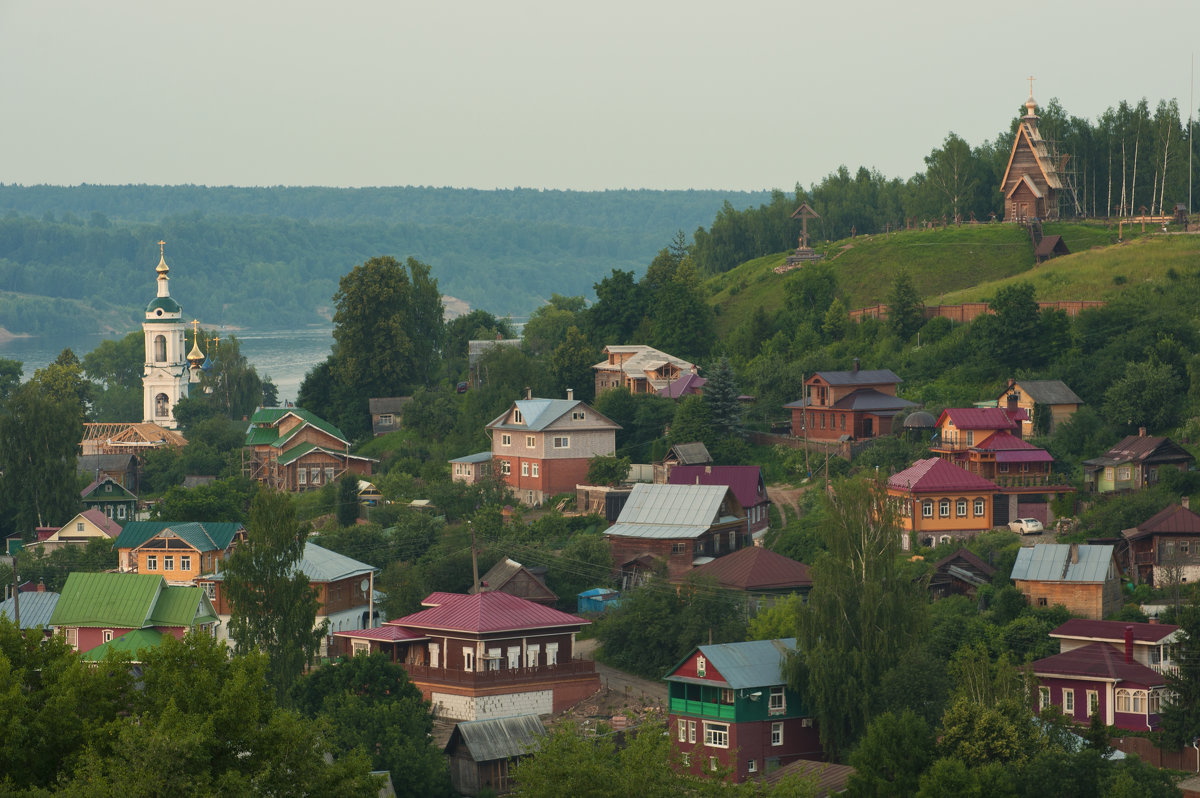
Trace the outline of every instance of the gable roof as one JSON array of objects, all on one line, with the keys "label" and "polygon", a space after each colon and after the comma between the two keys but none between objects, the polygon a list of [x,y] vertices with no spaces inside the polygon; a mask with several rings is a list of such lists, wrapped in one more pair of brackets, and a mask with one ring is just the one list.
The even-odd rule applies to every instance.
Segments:
[{"label": "gable roof", "polygon": [[807,565],[762,547],[749,546],[720,557],[689,572],[698,576],[712,576],[723,588],[747,591],[811,587],[812,583],[811,575]]},{"label": "gable roof", "polygon": [[[278,447],[290,440],[304,425],[310,425],[328,434],[349,446],[349,442],[339,428],[310,412],[298,407],[285,408],[258,408],[250,419],[245,446],[270,444]],[[281,421],[289,415],[293,416],[301,422],[284,434],[280,434],[278,427]]]},{"label": "gable roof", "polygon": [[[201,551],[224,550],[230,546],[238,531],[245,529],[240,522],[186,522],[132,521],[124,527],[117,538],[115,545],[118,549],[135,549],[168,529]],[[206,548],[199,548],[202,544]]]},{"label": "gable roof", "polygon": [[976,574],[990,578],[997,570],[966,548],[960,548],[959,550],[943,558],[934,565],[934,572],[945,571],[951,573],[955,570],[966,571],[962,566],[955,565],[956,560],[961,562]]},{"label": "gable roof", "polygon": [[386,623],[409,628],[484,633],[587,625],[590,621],[502,592],[490,591],[474,594],[444,594],[440,604]]},{"label": "gable roof", "polygon": [[646,345],[609,345],[604,348],[605,354],[633,354],[622,363],[610,364],[607,359],[592,366],[594,370],[634,372],[643,377],[646,371],[653,371],[668,363],[672,364],[681,370],[690,370],[694,364]]},{"label": "gable roof", "polygon": [[401,413],[406,405],[412,401],[412,396],[404,396],[400,397],[381,397],[368,399],[368,410],[372,415],[390,413]]},{"label": "gable roof", "polygon": [[722,502],[731,491],[724,485],[678,485],[637,483],[633,487],[616,523],[604,531],[606,535],[648,538],[698,538],[717,522]]},{"label": "gable roof", "polygon": [[668,398],[679,398],[687,395],[700,393],[707,380],[694,373],[688,372],[657,391],[658,395]]},{"label": "gable roof", "polygon": [[866,370],[860,369],[858,370],[836,371],[819,371],[807,380],[805,384],[819,380],[823,381],[832,386],[900,384],[902,382],[901,378],[889,369],[882,369]]},{"label": "gable roof", "polygon": [[309,578],[310,582],[332,582],[377,571],[378,568],[324,548],[314,543],[306,542],[301,560],[298,567]]},{"label": "gable roof", "polygon": [[1007,432],[997,432],[987,437],[984,441],[972,447],[978,451],[990,451],[995,452],[995,462],[1003,463],[1053,462],[1053,458],[1046,450],[1035,446]]},{"label": "gable roof", "polygon": [[71,626],[137,628],[147,626],[157,598],[167,585],[162,576],[150,574],[108,573],[88,573],[76,572],[68,575],[50,621],[53,626]]},{"label": "gable roof", "polygon": [[1132,628],[1133,640],[1138,643],[1149,644],[1161,644],[1174,636],[1180,627],[1170,624],[1140,623],[1117,621],[1093,620],[1073,617],[1050,632],[1049,637],[1060,638],[1085,639],[1113,643],[1124,643],[1126,628]]},{"label": "gable roof", "polygon": [[[1018,387],[1036,403],[1052,405],[1063,404],[1084,404],[1082,400],[1061,380],[1016,380],[1013,387]],[[1010,389],[1006,388],[1005,393]]]},{"label": "gable roof", "polygon": [[123,528],[117,522],[110,518],[101,509],[93,507],[79,513],[56,531],[51,537],[60,539],[72,537],[71,533],[75,531],[73,527],[79,519],[84,519],[96,527],[110,539],[116,539],[120,534]]},{"label": "gable roof", "polygon": [[[547,587],[542,578],[521,564],[507,557],[503,557],[498,561],[484,574],[480,578],[480,589],[486,591],[502,591],[506,585],[522,572],[526,574],[545,599],[556,602],[558,596]],[[470,592],[475,592],[473,586]]]},{"label": "gable roof", "polygon": [[538,750],[541,738],[547,733],[538,715],[527,714],[523,715],[460,722],[456,724],[446,745],[443,750],[448,753],[458,744],[464,745],[475,762],[485,762],[521,756]]},{"label": "gable roof", "polygon": [[[584,413],[592,423],[575,425],[580,429],[610,428],[617,429],[621,427],[580,400],[531,398],[519,400],[485,426],[489,429],[498,429],[532,431],[541,431],[579,406],[585,408]],[[514,408],[519,411],[524,419],[524,424],[506,422]]]},{"label": "gable roof", "polygon": [[492,452],[489,450],[451,459],[450,458],[449,463],[458,463],[475,464],[489,462],[492,458]]},{"label": "gable roof", "polygon": [[677,485],[693,484],[702,485],[721,485],[729,487],[743,508],[751,507],[768,501],[760,465],[731,466],[678,465],[671,469],[668,479],[668,484]]},{"label": "gable roof", "polygon": [[1134,461],[1151,463],[1174,463],[1194,461],[1194,457],[1180,446],[1164,436],[1132,435],[1126,437],[1100,457],[1083,461],[1084,466],[1103,467]]},{"label": "gable roof", "polygon": [[[1048,147],[1036,125],[1037,116],[1027,115],[1020,120],[1004,175],[1000,183],[1001,188],[1007,185],[1017,152],[1023,141],[1034,157],[1037,168],[1050,188],[1061,189],[1062,185],[1050,156]],[[1022,178],[1028,179],[1027,173],[1022,173]],[[1020,179],[1015,183],[1020,185]],[[1027,102],[1026,108],[1030,108]]]},{"label": "gable roof", "polygon": [[104,659],[108,651],[117,651],[126,652],[130,655],[132,663],[140,663],[139,654],[144,650],[156,648],[161,644],[164,634],[156,629],[135,629],[80,654],[80,660],[87,662],[98,662]]},{"label": "gable roof", "polygon": [[1157,534],[1200,535],[1200,516],[1189,509],[1177,504],[1171,504],[1134,528],[1123,530],[1122,535],[1129,540],[1139,539]]},{"label": "gable roof", "polygon": [[1032,668],[1036,675],[1058,675],[1096,678],[1118,682],[1128,681],[1145,686],[1160,686],[1166,683],[1165,677],[1148,667],[1137,662],[1126,662],[1123,652],[1105,642],[1097,642],[1032,662]]},{"label": "gable roof", "polygon": [[796,638],[779,639],[703,645],[695,649],[676,665],[665,678],[670,681],[691,681],[685,677],[673,676],[674,672],[698,650],[724,679],[729,688],[737,689],[786,685],[787,679],[783,672],[785,658],[796,649]]},{"label": "gable roof", "polygon": [[90,494],[97,490],[103,483],[109,483],[117,489],[114,491],[105,491],[104,494],[113,493],[118,495],[104,495],[95,497],[98,499],[110,499],[114,501],[129,500],[136,500],[137,497],[109,475],[103,475],[96,479],[80,492],[80,498],[84,500],[88,499]]},{"label": "gable roof", "polygon": [[[58,602],[60,597],[59,593],[47,591],[43,592],[29,591],[20,593],[19,600],[19,606],[21,625],[21,629],[27,629],[50,626],[50,619]],[[0,616],[7,617],[11,622],[15,617],[16,611],[14,598],[10,598],[0,602]]]},{"label": "gable roof", "polygon": [[190,627],[194,625],[215,622],[218,618],[213,606],[202,588],[193,586],[174,586],[168,585],[160,594],[152,610],[149,623],[155,626],[178,627]]},{"label": "gable roof", "polygon": [[937,457],[933,457],[916,461],[912,466],[889,477],[888,487],[912,493],[950,491],[999,491],[998,486],[984,478]]},{"label": "gable roof", "polygon": [[[1113,545],[1063,544],[1040,544],[1020,549],[1010,577],[1015,580],[1051,582],[1099,583],[1107,580],[1113,556]],[[1077,561],[1072,560],[1072,550],[1077,551]]]},{"label": "gable roof", "polygon": [[796,775],[806,779],[815,779],[813,798],[824,798],[828,796],[845,792],[850,778],[857,771],[852,766],[807,759],[799,759],[774,769],[763,775],[762,782],[769,786],[777,784],[789,776]]}]

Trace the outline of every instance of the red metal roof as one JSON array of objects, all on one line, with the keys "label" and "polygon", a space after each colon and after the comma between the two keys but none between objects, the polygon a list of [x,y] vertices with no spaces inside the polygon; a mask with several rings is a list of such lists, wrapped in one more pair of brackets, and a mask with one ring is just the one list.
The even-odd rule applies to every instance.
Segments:
[{"label": "red metal roof", "polygon": [[1058,638],[1065,637],[1117,642],[1123,643],[1126,627],[1133,627],[1134,642],[1156,645],[1177,631],[1180,627],[1170,624],[1136,623],[1073,618],[1051,631],[1048,635]]},{"label": "red metal roof", "polygon": [[753,546],[745,548],[718,558],[689,572],[697,575],[712,576],[722,587],[741,590],[761,590],[811,587],[812,581],[808,566],[762,547]]},{"label": "red metal roof", "polygon": [[995,461],[998,463],[1029,463],[1042,462],[1046,463],[1053,462],[1053,458],[1049,453],[1044,450],[1038,449],[1030,450],[1008,451],[1000,451],[995,454]]},{"label": "red metal roof", "polygon": [[1047,676],[1078,676],[1104,679],[1119,682],[1127,681],[1140,686],[1151,687],[1165,685],[1165,677],[1148,667],[1136,662],[1126,662],[1122,651],[1105,642],[1096,642],[1073,650],[1035,661],[1032,665],[1035,674]]},{"label": "red metal roof", "polygon": [[502,592],[485,592],[471,595],[451,594],[459,597],[431,608],[388,622],[395,625],[413,629],[483,633],[570,626],[580,627],[591,622],[578,617]]},{"label": "red metal roof", "polygon": [[394,622],[386,622],[383,626],[369,629],[334,632],[334,636],[348,638],[375,640],[392,642],[405,641],[427,640],[428,637],[394,625]]},{"label": "red metal roof", "polygon": [[1022,420],[1026,413],[1022,410],[1010,415],[1009,411],[998,408],[946,408],[939,417],[936,425],[940,427],[948,416],[956,428],[964,430],[1002,430],[1018,428],[1017,420]]},{"label": "red metal roof", "polygon": [[438,591],[430,594],[420,602],[423,607],[434,607],[449,603],[465,596],[465,594],[460,594]]},{"label": "red metal roof", "polygon": [[712,466],[700,465],[688,466],[681,465],[671,467],[667,484],[678,485],[716,485],[729,487],[743,508],[751,507],[768,501],[759,466]]},{"label": "red metal roof", "polygon": [[1133,529],[1123,532],[1126,538],[1130,540],[1156,534],[1186,534],[1193,535],[1200,534],[1200,517],[1189,509],[1177,504],[1171,504]]},{"label": "red metal roof", "polygon": [[890,488],[912,492],[979,491],[999,491],[998,486],[983,477],[973,474],[938,457],[931,457],[916,462],[908,468],[890,477],[888,483]]}]

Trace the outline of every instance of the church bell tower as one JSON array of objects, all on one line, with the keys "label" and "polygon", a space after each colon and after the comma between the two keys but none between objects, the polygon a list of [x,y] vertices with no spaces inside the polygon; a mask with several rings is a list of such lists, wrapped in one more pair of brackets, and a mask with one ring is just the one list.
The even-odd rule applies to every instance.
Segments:
[{"label": "church bell tower", "polygon": [[186,324],[182,317],[182,306],[169,295],[168,280],[169,268],[165,261],[164,241],[160,241],[160,261],[156,268],[157,276],[157,296],[147,305],[143,327],[145,338],[145,362],[143,376],[143,420],[174,430],[178,425],[174,415],[174,407],[180,399],[188,396],[190,379],[190,366],[185,354]]}]

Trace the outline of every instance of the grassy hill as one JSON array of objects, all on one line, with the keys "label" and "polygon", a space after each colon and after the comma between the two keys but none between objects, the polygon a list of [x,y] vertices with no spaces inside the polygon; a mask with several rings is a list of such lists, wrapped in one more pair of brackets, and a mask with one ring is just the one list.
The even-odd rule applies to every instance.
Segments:
[{"label": "grassy hill", "polygon": [[[1065,222],[1045,225],[1045,235],[1060,234],[1073,254],[1035,266],[1032,245],[1025,228],[1009,224],[979,225],[928,231],[905,231],[832,242],[818,248],[835,268],[840,289],[852,309],[884,302],[897,273],[905,269],[928,305],[986,300],[1005,284],[1022,280],[1034,283],[1039,300],[1105,299],[1125,285],[1165,279],[1170,268],[1179,272],[1194,263],[1200,251],[1200,235],[1166,235],[1125,231],[1126,243],[1117,244],[1115,227]],[[727,334],[760,305],[770,313],[784,304],[782,285],[787,276],[773,273],[789,253],[779,253],[749,261],[728,272],[711,278],[706,284],[718,309],[718,333]]]}]

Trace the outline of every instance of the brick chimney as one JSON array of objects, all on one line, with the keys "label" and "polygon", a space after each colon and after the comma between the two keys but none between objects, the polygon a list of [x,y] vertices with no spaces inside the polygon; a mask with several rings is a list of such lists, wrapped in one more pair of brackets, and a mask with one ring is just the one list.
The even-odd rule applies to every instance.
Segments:
[{"label": "brick chimney", "polygon": [[1182,496],[1180,501],[1181,505],[1184,509],[1190,509],[1190,496],[1186,495]]},{"label": "brick chimney", "polygon": [[1147,623],[1154,625],[1158,625],[1160,622],[1157,614],[1149,616]]},{"label": "brick chimney", "polygon": [[859,360],[856,356],[853,360],[853,365],[852,372],[857,373],[860,367]]},{"label": "brick chimney", "polygon": [[42,593],[46,592],[46,587],[43,580],[39,579],[39,581],[36,587],[36,592]]},{"label": "brick chimney", "polygon": [[1072,564],[1078,564],[1079,560],[1079,543],[1070,543],[1070,554],[1069,559]]},{"label": "brick chimney", "polygon": [[566,396],[567,400],[573,400],[574,398],[573,392],[573,388],[566,388]]},{"label": "brick chimney", "polygon": [[1124,641],[1125,663],[1133,663],[1134,627],[1126,624],[1124,632]]},{"label": "brick chimney", "polygon": [[528,400],[532,399],[531,387],[527,386],[524,389],[524,399]]},{"label": "brick chimney", "polygon": [[1138,437],[1146,437],[1147,433],[1147,428],[1143,426],[1138,428]]}]

